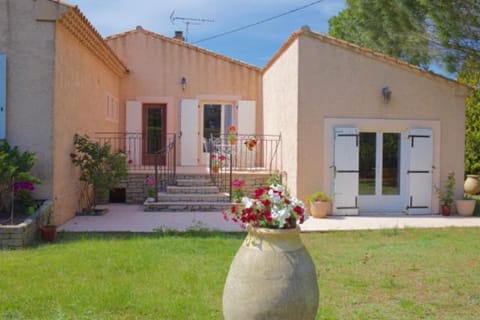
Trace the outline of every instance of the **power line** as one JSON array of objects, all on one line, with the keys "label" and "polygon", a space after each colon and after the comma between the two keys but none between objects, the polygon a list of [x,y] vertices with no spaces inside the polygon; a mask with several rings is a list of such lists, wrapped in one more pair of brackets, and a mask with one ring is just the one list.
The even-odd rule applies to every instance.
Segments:
[{"label": "power line", "polygon": [[304,9],[315,5],[325,0],[317,0],[302,6],[274,16],[261,20],[257,22],[234,29],[202,39],[192,43],[198,43],[214,39],[223,36],[240,31],[245,29],[265,23],[276,19],[290,14]]}]

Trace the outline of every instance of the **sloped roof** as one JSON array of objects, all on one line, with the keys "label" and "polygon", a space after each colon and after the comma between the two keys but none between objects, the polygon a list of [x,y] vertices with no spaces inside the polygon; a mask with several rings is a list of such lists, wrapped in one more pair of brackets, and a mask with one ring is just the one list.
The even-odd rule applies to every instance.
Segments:
[{"label": "sloped roof", "polygon": [[58,22],[64,26],[85,46],[90,50],[101,60],[118,75],[128,73],[128,68],[117,56],[113,51],[106,43],[103,38],[81,11],[78,7],[68,4],[63,1],[49,0],[52,2],[59,3],[69,8],[70,9],[59,17]]},{"label": "sloped roof", "polygon": [[170,37],[154,32],[147,30],[140,26],[135,29],[131,30],[109,36],[104,39],[107,41],[112,40],[128,36],[129,35],[137,33],[142,33],[153,38],[169,42],[173,44],[181,46],[216,58],[232,63],[257,71],[261,71],[261,68],[257,66],[220,54],[194,45],[182,40]]},{"label": "sloped roof", "polygon": [[475,90],[475,88],[463,83],[421,68],[404,61],[376,51],[330,36],[311,31],[309,27],[306,26],[292,33],[290,37],[285,41],[279,49],[266,64],[262,70],[263,75],[275,62],[289,47],[295,40],[301,36],[306,36],[341,48],[385,62],[392,65],[399,66],[415,73],[437,80],[446,81],[450,83],[468,88],[470,90]]}]

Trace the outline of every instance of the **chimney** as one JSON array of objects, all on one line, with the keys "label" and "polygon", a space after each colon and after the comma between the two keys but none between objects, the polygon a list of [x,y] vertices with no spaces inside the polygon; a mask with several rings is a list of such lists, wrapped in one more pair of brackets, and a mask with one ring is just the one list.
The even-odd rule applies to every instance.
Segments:
[{"label": "chimney", "polygon": [[185,39],[183,35],[183,32],[181,31],[175,31],[175,33],[174,38],[182,41],[185,41]]}]

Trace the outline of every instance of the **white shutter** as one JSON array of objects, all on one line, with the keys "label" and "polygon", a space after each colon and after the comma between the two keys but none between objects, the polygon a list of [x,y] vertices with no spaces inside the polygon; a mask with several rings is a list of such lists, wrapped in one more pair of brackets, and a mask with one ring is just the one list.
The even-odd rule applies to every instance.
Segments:
[{"label": "white shutter", "polygon": [[4,54],[0,54],[0,140],[6,138],[6,55]]},{"label": "white shutter", "polygon": [[256,101],[252,100],[239,100],[238,103],[238,121],[237,132],[240,134],[256,134],[256,125],[255,127],[256,119]]},{"label": "white shutter", "polygon": [[334,128],[334,198],[333,213],[339,215],[358,215],[358,190],[359,168],[359,137],[357,128]]},{"label": "white shutter", "polygon": [[142,165],[142,158],[141,160],[142,151],[142,103],[138,101],[127,101],[126,104],[126,147],[127,157],[132,160],[134,165]]},{"label": "white shutter", "polygon": [[431,129],[410,129],[408,137],[409,141],[408,145],[409,159],[407,174],[408,203],[407,208],[409,214],[422,214],[431,213],[432,191],[432,173],[433,159],[432,155],[433,149],[433,133]]},{"label": "white shutter", "polygon": [[181,102],[180,118],[181,126],[180,138],[181,152],[181,166],[196,166],[198,163],[198,149],[197,147],[199,130],[198,129],[198,100],[192,99],[183,99]]}]

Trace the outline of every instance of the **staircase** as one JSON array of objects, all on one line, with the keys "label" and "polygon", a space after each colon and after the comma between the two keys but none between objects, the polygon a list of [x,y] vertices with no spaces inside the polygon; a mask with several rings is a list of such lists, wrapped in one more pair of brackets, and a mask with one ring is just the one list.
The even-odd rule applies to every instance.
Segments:
[{"label": "staircase", "polygon": [[159,192],[158,197],[158,202],[148,202],[144,203],[144,211],[160,211],[164,212],[181,211],[185,212],[188,211],[222,211],[229,208],[230,202],[228,193],[221,193],[217,186],[213,185],[209,175],[201,174],[177,174],[177,186],[167,186],[166,192]]}]

